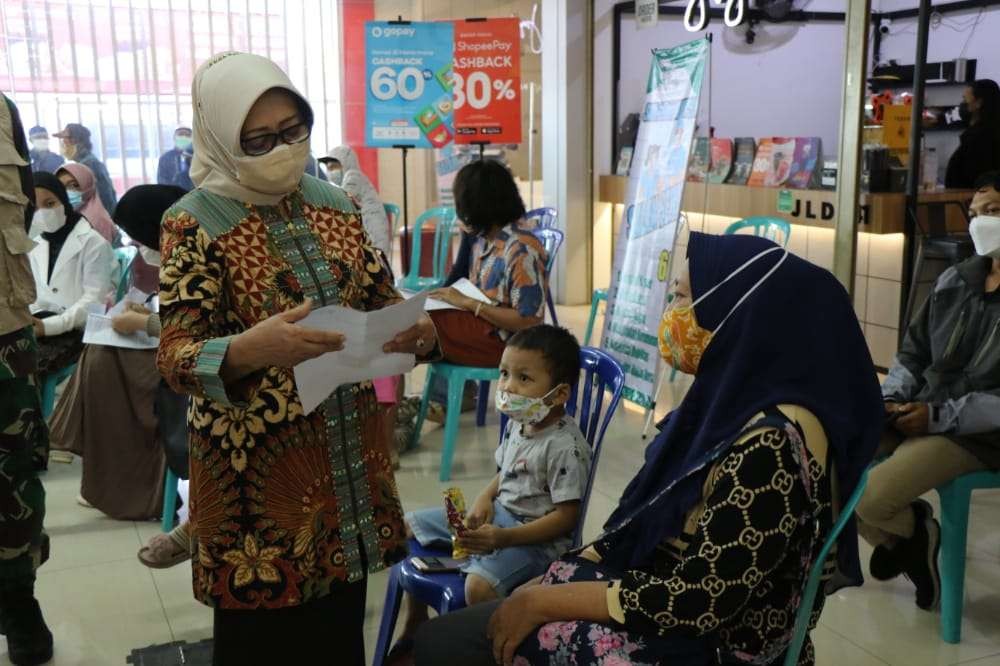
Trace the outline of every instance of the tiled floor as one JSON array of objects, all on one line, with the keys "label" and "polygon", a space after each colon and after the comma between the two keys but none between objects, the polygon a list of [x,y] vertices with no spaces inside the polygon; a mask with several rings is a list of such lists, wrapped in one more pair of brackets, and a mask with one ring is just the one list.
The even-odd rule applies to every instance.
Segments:
[{"label": "tiled floor", "polygon": [[[71,465],[54,464],[44,480],[48,494],[46,525],[52,539],[52,559],[39,571],[38,595],[57,642],[55,664],[61,666],[112,666],[123,664],[131,649],[176,640],[196,641],[211,634],[211,612],[192,600],[188,566],[153,572],[141,566],[134,556],[140,544],[159,528],[155,523],[114,522],[75,503],[81,469],[78,461]],[[957,664],[1000,666],[1000,497],[1000,492],[978,492],[973,496],[963,642],[959,645],[943,644],[938,635],[938,615],[920,611],[912,604],[912,591],[902,580],[890,584],[868,583],[862,588],[845,590],[829,599],[818,629],[812,634],[818,649],[818,666],[939,666]],[[594,536],[642,459],[642,413],[627,407],[616,416],[606,438],[586,527],[587,536]],[[442,431],[428,431],[419,450],[404,457],[397,478],[406,509],[439,502],[441,486],[437,479]],[[468,493],[478,492],[493,471],[492,450],[496,443],[496,425],[477,430],[469,417],[463,423],[452,480]],[[385,573],[370,578],[366,635],[369,652],[374,645],[384,593]],[[579,334],[585,323],[587,308],[563,308],[559,316]],[[661,403],[670,405],[686,387],[684,380],[666,388]],[[7,663],[5,642],[0,638],[0,664]]]}]

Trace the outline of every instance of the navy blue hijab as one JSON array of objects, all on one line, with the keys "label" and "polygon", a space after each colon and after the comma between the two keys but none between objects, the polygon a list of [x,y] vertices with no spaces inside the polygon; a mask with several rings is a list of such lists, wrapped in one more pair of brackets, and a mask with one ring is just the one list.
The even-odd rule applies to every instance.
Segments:
[{"label": "navy blue hijab", "polygon": [[[876,372],[849,296],[831,273],[789,253],[780,267],[741,304],[712,339],[701,360],[695,380],[681,404],[660,425],[660,432],[646,450],[645,464],[625,490],[619,504],[606,525],[610,550],[603,560],[621,569],[649,565],[654,548],[667,537],[677,536],[682,531],[685,516],[699,500],[712,461],[722,456],[749,420],[758,413],[785,403],[810,409],[824,427],[838,480],[841,507],[846,502],[873,456],[883,427],[884,410]],[[698,299],[750,259],[775,246],[770,240],[744,235],[717,236],[691,232],[688,248],[692,300]],[[736,304],[785,254],[776,250],[754,262],[695,306],[695,316],[702,329],[715,330]],[[840,571],[859,584],[861,580],[856,527],[852,519],[839,537],[838,562]]]}]

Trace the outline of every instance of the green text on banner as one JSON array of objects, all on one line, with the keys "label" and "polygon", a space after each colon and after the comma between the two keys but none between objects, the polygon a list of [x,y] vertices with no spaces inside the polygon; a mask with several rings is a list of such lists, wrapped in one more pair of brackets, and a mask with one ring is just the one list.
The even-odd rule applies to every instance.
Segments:
[{"label": "green text on banner", "polygon": [[647,408],[653,404],[660,359],[657,340],[659,324],[666,301],[669,260],[677,230],[689,154],[697,118],[701,87],[709,44],[707,40],[701,39],[674,48],[654,50],[628,186],[625,217],[615,252],[613,273],[602,345],[620,362],[626,373],[625,398]]}]

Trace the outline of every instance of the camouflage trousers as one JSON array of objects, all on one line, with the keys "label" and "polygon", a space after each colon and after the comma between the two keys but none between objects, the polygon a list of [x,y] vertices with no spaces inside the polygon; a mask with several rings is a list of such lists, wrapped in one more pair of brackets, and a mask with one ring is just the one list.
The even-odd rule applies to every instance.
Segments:
[{"label": "camouflage trousers", "polygon": [[29,327],[0,337],[0,588],[32,581],[35,570],[47,554],[47,541],[42,530],[45,511],[45,492],[37,475],[44,462],[38,459],[39,452],[47,450],[48,430],[41,413],[39,390],[36,381],[37,346],[32,329]]}]

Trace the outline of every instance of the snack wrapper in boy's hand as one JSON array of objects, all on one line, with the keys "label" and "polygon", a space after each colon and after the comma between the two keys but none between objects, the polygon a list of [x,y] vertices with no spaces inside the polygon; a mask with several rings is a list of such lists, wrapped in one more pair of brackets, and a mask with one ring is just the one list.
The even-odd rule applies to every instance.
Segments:
[{"label": "snack wrapper in boy's hand", "polygon": [[457,545],[455,540],[455,536],[463,536],[468,532],[464,522],[466,512],[464,496],[460,488],[453,487],[444,491],[444,498],[446,514],[450,529],[453,534],[453,548],[452,557],[455,559],[464,559],[468,557],[469,553]]}]

